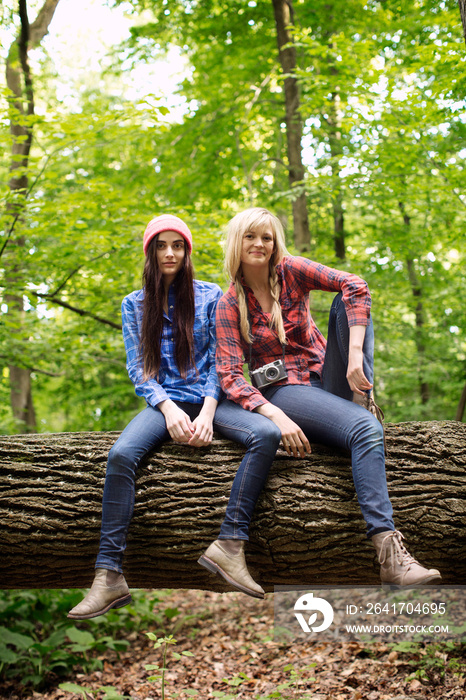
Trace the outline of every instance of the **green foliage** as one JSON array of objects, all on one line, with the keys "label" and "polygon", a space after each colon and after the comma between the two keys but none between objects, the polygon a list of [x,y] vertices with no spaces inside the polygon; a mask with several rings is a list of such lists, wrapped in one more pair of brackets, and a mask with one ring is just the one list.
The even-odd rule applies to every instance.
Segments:
[{"label": "green foliage", "polygon": [[392,650],[401,653],[407,664],[413,667],[413,673],[407,677],[407,681],[414,679],[426,681],[433,686],[444,684],[447,672],[463,676],[466,671],[466,647],[464,643],[454,641],[434,642],[427,644],[412,642],[401,642],[390,646]]},{"label": "green foliage", "polygon": [[[179,0],[167,4],[144,0],[125,2],[137,19],[130,40],[113,55],[113,69],[102,74],[99,86],[88,79],[70,108],[57,99],[58,79],[51,56],[35,65],[36,117],[23,119],[3,88],[5,110],[0,115],[0,207],[2,298],[0,321],[0,352],[4,367],[0,380],[0,433],[18,430],[9,408],[9,364],[30,369],[40,431],[121,430],[142,406],[126,375],[119,311],[122,297],[139,286],[142,269],[142,233],[149,218],[165,210],[184,216],[194,233],[194,261],[198,277],[225,284],[219,234],[232,213],[252,204],[270,206],[289,224],[293,193],[288,186],[283,78],[279,67],[272,2],[268,0],[193,3]],[[388,420],[453,419],[465,380],[466,352],[465,282],[464,195],[465,92],[464,47],[457,2],[349,0],[295,2],[294,42],[297,49],[302,118],[306,128],[302,154],[307,168],[305,183],[312,236],[312,257],[328,265],[356,272],[368,280],[373,296],[376,333],[376,390]],[[121,77],[144,62],[153,64],[175,44],[189,65],[178,91],[186,110],[181,118],[169,114],[163,97],[152,93],[134,102],[117,96]],[[34,128],[34,140],[28,167],[29,189],[26,200],[8,188],[11,145],[10,118]],[[337,205],[344,215],[346,261],[335,257],[334,220]],[[323,331],[326,326],[327,300],[311,294],[311,307]],[[11,205],[23,202],[24,211],[12,230]],[[25,311],[17,313],[11,298],[24,299]],[[18,17],[10,10],[7,19],[17,25]]]},{"label": "green foliage", "polygon": [[[153,633],[149,632],[145,634],[150,640],[154,642],[153,647],[156,650],[162,647],[162,666],[155,664],[149,664],[145,666],[146,670],[156,672],[147,679],[150,681],[161,681],[161,698],[164,700],[166,687],[165,676],[167,669],[166,664],[167,660],[168,646],[176,645],[177,640],[171,635],[160,637]],[[182,651],[181,654],[172,651],[172,657],[178,661],[184,656],[189,657],[193,656],[192,652],[188,651]],[[185,689],[181,692],[193,696],[197,695],[197,691],[193,689]],[[180,696],[179,692],[175,692],[171,694],[173,698]]]},{"label": "green foliage", "polygon": [[[40,687],[51,673],[65,677],[77,666],[88,672],[100,668],[102,663],[95,655],[109,649],[117,653],[126,650],[130,642],[120,638],[123,630],[125,634],[149,624],[165,625],[167,620],[178,612],[171,608],[166,615],[162,607],[154,612],[154,607],[163,600],[163,595],[151,595],[144,591],[132,591],[132,604],[117,612],[112,610],[104,616],[87,621],[85,630],[71,623],[66,616],[68,611],[82,599],[83,590],[25,590],[21,591],[0,591],[0,676],[19,679],[24,686]],[[109,697],[106,700],[118,700]]]},{"label": "green foliage", "polygon": [[[287,664],[283,667],[283,671],[289,678],[284,682],[279,684],[272,692],[265,695],[256,696],[256,700],[291,700],[296,697],[295,692],[300,692],[300,700],[311,700],[312,696],[305,693],[303,695],[303,690],[307,688],[309,684],[315,681],[315,677],[308,677],[308,671],[317,665],[313,663],[298,669],[292,664]],[[231,678],[224,678],[223,681],[233,688],[238,688],[246,682],[253,680],[243,672],[241,672]],[[221,691],[216,691],[213,696],[222,700],[232,700],[237,695],[226,694]],[[292,691],[292,696],[288,695],[286,691]]]},{"label": "green foliage", "polygon": [[108,649],[120,651],[126,648],[128,644],[126,640],[116,641],[110,637],[81,630],[71,625],[65,616],[76,596],[72,591],[45,591],[19,591],[3,592],[0,599],[0,673],[6,677],[19,677],[24,685],[40,686],[48,673],[52,672],[58,675],[65,675],[74,666],[78,664],[88,671],[99,667],[100,662],[92,656],[92,652]]},{"label": "green foliage", "polygon": [[72,683],[63,683],[59,685],[59,689],[81,696],[85,700],[92,694],[97,695],[103,693],[100,697],[100,700],[129,700],[131,696],[122,695],[112,686],[102,686],[95,690]]}]

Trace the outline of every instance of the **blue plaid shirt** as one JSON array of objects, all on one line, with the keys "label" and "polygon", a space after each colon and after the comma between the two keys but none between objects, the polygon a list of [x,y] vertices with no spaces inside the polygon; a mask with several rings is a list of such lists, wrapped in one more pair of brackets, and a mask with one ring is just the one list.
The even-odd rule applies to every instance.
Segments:
[{"label": "blue plaid shirt", "polygon": [[164,313],[161,343],[161,362],[158,379],[143,380],[143,364],[140,348],[144,290],[134,291],[123,299],[122,311],[123,335],[127,358],[126,366],[137,395],[143,397],[149,405],[154,407],[159,403],[167,399],[198,404],[202,404],[206,395],[218,400],[222,394],[215,366],[215,348],[216,344],[215,325],[216,304],[223,293],[218,285],[204,281],[194,280],[195,302],[194,341],[194,353],[196,368],[189,369],[185,380],[180,374],[175,361],[175,349],[173,319],[175,296],[172,285],[169,289],[168,298],[168,315]]}]

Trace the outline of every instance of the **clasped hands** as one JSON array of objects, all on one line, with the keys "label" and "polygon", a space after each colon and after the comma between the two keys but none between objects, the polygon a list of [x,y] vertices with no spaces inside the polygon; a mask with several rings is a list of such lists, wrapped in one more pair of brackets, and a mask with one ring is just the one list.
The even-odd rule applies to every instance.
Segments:
[{"label": "clasped hands", "polygon": [[167,429],[173,441],[182,444],[186,444],[195,447],[207,446],[211,443],[213,435],[213,418],[210,414],[201,410],[198,416],[192,422],[188,415],[178,406],[173,402],[168,400],[158,405],[165,418]]}]

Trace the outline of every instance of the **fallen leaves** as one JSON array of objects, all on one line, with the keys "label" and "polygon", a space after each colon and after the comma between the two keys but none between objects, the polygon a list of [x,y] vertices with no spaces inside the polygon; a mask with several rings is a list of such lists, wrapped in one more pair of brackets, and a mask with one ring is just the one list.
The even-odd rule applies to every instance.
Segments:
[{"label": "fallen leaves", "polygon": [[[101,656],[103,669],[87,674],[77,673],[69,681],[90,689],[89,698],[100,700],[103,696],[99,688],[112,686],[132,700],[157,700],[161,699],[160,682],[148,682],[149,673],[144,667],[149,664],[162,664],[162,649],[155,649],[144,633],[149,632],[162,636],[173,634],[177,644],[167,648],[166,699],[172,700],[175,696],[183,700],[189,697],[186,691],[197,691],[199,700],[214,700],[214,692],[230,695],[237,700],[256,700],[270,696],[290,700],[403,700],[465,700],[464,667],[463,676],[446,673],[442,683],[425,682],[415,678],[407,680],[413,669],[408,663],[406,654],[401,654],[380,643],[365,645],[361,642],[323,642],[318,640],[301,644],[285,646],[274,641],[271,636],[273,625],[273,596],[266,596],[265,600],[256,600],[238,593],[219,594],[210,592],[175,590],[164,595],[164,605],[179,611],[166,620],[164,629],[149,629],[129,633],[130,648],[119,655],[110,650]],[[37,700],[78,700],[78,696],[60,690],[56,679],[45,692],[31,694]],[[25,693],[10,685],[0,697],[17,700],[27,697]],[[194,656],[183,656],[182,652],[191,652]]]}]

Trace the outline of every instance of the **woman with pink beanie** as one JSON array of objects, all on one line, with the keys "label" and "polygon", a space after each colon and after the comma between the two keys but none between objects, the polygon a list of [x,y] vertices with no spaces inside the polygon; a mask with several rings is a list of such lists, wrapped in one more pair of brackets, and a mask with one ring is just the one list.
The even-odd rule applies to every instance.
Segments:
[{"label": "woman with pink beanie", "polygon": [[215,364],[216,337],[215,330],[216,306],[223,292],[218,285],[195,279],[191,257],[193,236],[185,222],[174,215],[161,215],[150,221],[144,233],[143,246],[145,257],[143,288],[126,296],[122,303],[123,334],[127,358],[127,369],[137,395],[146,399],[146,408],[129,423],[109,452],[103,497],[101,534],[94,581],[90,590],[83,600],[69,612],[68,617],[77,620],[92,618],[128,604],[132,600],[122,569],[127,535],[134,507],[136,473],[141,460],[164,441],[170,438],[189,447],[210,445],[214,430],[246,447],[246,452],[240,466],[241,484],[230,498],[221,536],[224,540],[215,570],[237,589],[261,599],[265,593],[248,574],[241,545],[238,550],[237,521],[251,516],[258,494],[253,482],[258,466],[265,472],[270,468],[281,438],[280,429],[266,417],[251,413],[222,395]]}]

